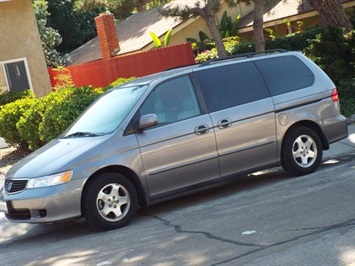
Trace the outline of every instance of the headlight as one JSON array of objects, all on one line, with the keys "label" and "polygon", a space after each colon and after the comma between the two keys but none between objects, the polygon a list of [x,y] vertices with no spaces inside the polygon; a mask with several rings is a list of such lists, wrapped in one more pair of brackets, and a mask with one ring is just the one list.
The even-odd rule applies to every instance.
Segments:
[{"label": "headlight", "polygon": [[60,173],[59,173],[48,176],[41,177],[30,179],[27,184],[27,188],[37,188],[44,187],[53,186],[69,182],[71,180],[73,173],[73,171],[68,171]]}]

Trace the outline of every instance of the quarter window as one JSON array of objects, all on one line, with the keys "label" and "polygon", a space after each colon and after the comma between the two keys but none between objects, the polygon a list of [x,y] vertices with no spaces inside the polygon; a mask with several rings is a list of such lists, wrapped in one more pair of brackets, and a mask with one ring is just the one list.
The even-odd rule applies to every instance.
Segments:
[{"label": "quarter window", "polygon": [[312,72],[301,60],[294,56],[281,56],[283,57],[267,58],[268,59],[255,60],[255,63],[259,69],[270,91],[272,96],[274,96],[285,93],[308,87],[312,85],[314,81],[314,76]]},{"label": "quarter window", "polygon": [[261,77],[259,72],[252,62],[246,62],[242,63],[238,63],[211,68],[196,72],[195,75],[198,82],[205,97],[206,104],[209,112],[212,112],[263,99],[270,96],[265,84]]}]

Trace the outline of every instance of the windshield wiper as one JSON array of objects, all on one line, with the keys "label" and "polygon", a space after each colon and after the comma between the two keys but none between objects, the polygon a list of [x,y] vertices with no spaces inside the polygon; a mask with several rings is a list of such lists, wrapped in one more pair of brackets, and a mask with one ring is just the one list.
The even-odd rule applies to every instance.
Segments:
[{"label": "windshield wiper", "polygon": [[80,137],[94,137],[99,135],[89,132],[76,132],[71,134],[70,134],[62,138]]}]

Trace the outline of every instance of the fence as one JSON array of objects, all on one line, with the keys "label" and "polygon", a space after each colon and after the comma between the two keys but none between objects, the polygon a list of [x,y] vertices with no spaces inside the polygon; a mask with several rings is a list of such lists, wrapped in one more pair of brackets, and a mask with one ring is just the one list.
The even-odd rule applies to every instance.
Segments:
[{"label": "fence", "polygon": [[[195,63],[193,52],[190,43],[177,45],[168,47],[130,55],[117,57],[78,65],[73,65],[67,67],[72,77],[74,84],[79,87],[82,86],[91,85],[95,87],[104,87],[108,85],[119,78],[139,77],[155,73],[170,68],[191,64]],[[52,86],[53,88],[56,83],[55,78],[58,73],[51,68],[48,69]]]}]

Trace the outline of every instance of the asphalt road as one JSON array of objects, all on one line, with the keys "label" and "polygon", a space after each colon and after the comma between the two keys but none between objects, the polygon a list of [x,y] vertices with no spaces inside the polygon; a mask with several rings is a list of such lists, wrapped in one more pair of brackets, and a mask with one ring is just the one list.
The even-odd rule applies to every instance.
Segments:
[{"label": "asphalt road", "polygon": [[300,265],[328,265],[355,266],[355,152],[325,162],[318,171],[310,175],[294,178],[289,177],[281,168],[275,168],[270,171],[240,178],[229,184],[139,210],[137,216],[129,226],[111,232],[99,232],[92,230],[84,220],[61,224],[41,225],[16,224],[5,221],[4,217],[0,216],[1,237],[0,242],[0,265],[56,265],[158,265],[162,266],[177,265]]}]

